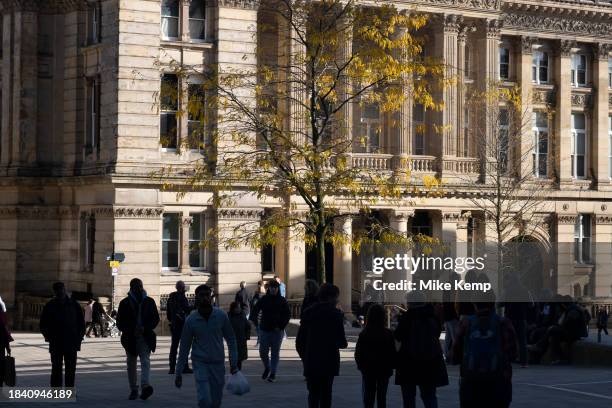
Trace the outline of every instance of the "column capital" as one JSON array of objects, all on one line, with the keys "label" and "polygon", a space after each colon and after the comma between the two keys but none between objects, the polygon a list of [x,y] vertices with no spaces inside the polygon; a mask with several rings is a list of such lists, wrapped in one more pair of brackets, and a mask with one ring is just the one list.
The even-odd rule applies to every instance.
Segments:
[{"label": "column capital", "polygon": [[576,41],[572,40],[561,39],[559,43],[560,45],[558,51],[558,52],[561,57],[568,57],[572,54],[572,49],[576,47]]},{"label": "column capital", "polygon": [[467,39],[467,35],[471,32],[475,32],[477,28],[470,24],[461,24],[459,29],[458,36],[458,41],[461,42],[465,42]]},{"label": "column capital", "polygon": [[503,24],[503,21],[499,19],[486,19],[482,22],[486,33],[486,37],[491,39],[495,38],[499,38],[501,34],[501,28]]},{"label": "column capital", "polygon": [[463,16],[455,14],[444,14],[439,16],[439,20],[441,23],[444,33],[453,34],[458,34],[460,30],[461,25],[463,21]]},{"label": "column capital", "polygon": [[525,54],[529,55],[533,53],[533,46],[536,42],[538,38],[527,36],[520,36],[521,54]]},{"label": "column capital", "polygon": [[191,226],[193,223],[193,217],[191,216],[184,216],[181,218],[181,222],[183,226]]},{"label": "column capital", "polygon": [[460,211],[453,211],[449,210],[445,211],[446,210],[441,210],[442,223],[443,222],[448,222],[452,223],[455,222],[455,223],[460,221],[462,215]]},{"label": "column capital", "polygon": [[406,221],[414,216],[415,210],[392,210],[392,214],[391,215],[401,222]]},{"label": "column capital", "polygon": [[612,44],[606,43],[597,43],[594,47],[594,51],[595,57],[599,59],[600,60],[608,60],[610,56],[610,52],[612,52]]}]

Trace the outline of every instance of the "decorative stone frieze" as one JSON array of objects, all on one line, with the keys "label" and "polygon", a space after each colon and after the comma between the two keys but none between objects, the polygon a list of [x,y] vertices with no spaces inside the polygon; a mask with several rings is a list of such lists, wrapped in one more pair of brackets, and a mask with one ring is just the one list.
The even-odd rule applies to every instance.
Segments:
[{"label": "decorative stone frieze", "polygon": [[163,208],[159,207],[99,207],[92,210],[96,216],[110,218],[159,218],[163,213]]},{"label": "decorative stone frieze", "polygon": [[533,104],[550,105],[554,105],[556,96],[555,90],[534,90],[532,94],[532,100]]},{"label": "decorative stone frieze", "polygon": [[595,45],[595,55],[601,60],[607,60],[609,57],[612,50],[612,44],[604,43],[599,43]]},{"label": "decorative stone frieze", "polygon": [[592,97],[591,99],[591,94],[585,93],[572,93],[571,98],[571,103],[572,107],[577,107],[586,109],[590,107],[591,105]]},{"label": "decorative stone frieze", "polygon": [[23,206],[19,207],[0,207],[0,218],[9,219],[48,219],[71,218],[76,217],[78,213],[78,208],[70,206],[51,207],[29,206]]},{"label": "decorative stone frieze", "polygon": [[420,0],[421,3],[425,3],[435,5],[451,6],[455,7],[464,8],[484,10],[500,10],[501,8],[502,0]]},{"label": "decorative stone frieze", "polygon": [[217,210],[218,217],[219,219],[234,220],[256,220],[261,218],[264,213],[264,209],[242,208],[223,208]]},{"label": "decorative stone frieze", "polygon": [[598,37],[610,38],[612,35],[612,23],[608,22],[589,21],[565,17],[544,17],[540,14],[503,13],[504,27],[535,31],[549,31],[557,32],[561,34],[577,34]]},{"label": "decorative stone frieze", "polygon": [[605,224],[608,225],[612,225],[612,215],[596,215],[596,220],[595,220],[597,225]]},{"label": "decorative stone frieze", "polygon": [[576,223],[577,216],[575,215],[557,215],[557,220],[558,224],[572,224],[572,225]]},{"label": "decorative stone frieze", "polygon": [[258,8],[259,4],[259,0],[214,0],[213,2],[214,6],[219,7],[230,8],[247,9],[251,9],[253,10]]},{"label": "decorative stone frieze", "polygon": [[449,212],[443,211],[441,215],[442,215],[442,221],[445,222],[459,222],[462,218],[462,216],[460,212],[452,211],[454,212]]}]

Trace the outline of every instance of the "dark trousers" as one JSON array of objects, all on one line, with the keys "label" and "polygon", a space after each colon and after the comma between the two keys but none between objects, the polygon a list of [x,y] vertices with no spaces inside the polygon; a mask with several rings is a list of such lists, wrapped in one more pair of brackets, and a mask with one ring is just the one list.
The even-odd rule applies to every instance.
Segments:
[{"label": "dark trousers", "polygon": [[332,401],[332,389],[334,378],[333,376],[320,376],[315,377],[307,377],[308,399],[308,408],[330,408]]},{"label": "dark trousers", "polygon": [[508,408],[512,400],[512,385],[511,381],[503,378],[491,379],[478,381],[460,378],[460,408]]},{"label": "dark trousers", "polygon": [[598,342],[601,342],[601,334],[603,330],[607,336],[608,334],[607,326],[598,326]]},{"label": "dark trousers", "polygon": [[[425,408],[438,408],[436,392],[436,387],[427,385],[419,385],[420,395],[422,401]],[[403,408],[416,408],[416,391],[417,385],[413,384],[401,384],[402,397],[403,401]]]},{"label": "dark trousers", "polygon": [[50,387],[62,387],[62,371],[63,365],[65,370],[64,381],[64,387],[74,387],[77,358],[77,351],[53,351],[51,354],[51,358],[52,368],[50,382]]},{"label": "dark trousers", "polygon": [[389,377],[383,376],[384,377],[369,375],[362,375],[362,393],[363,403],[365,408],[373,408],[376,402],[378,408],[386,408],[386,399]]},{"label": "dark trousers", "polygon": [[518,344],[519,356],[519,364],[523,365],[527,364],[528,355],[527,354],[527,325],[526,320],[522,319],[510,319],[515,329]]},{"label": "dark trousers", "polygon": [[93,330],[95,338],[96,337],[98,337],[100,332],[99,332],[98,328],[100,323],[88,322],[86,324],[86,335],[88,336],[90,335],[92,330]]},{"label": "dark trousers", "polygon": [[[170,325],[171,331],[171,345],[170,349],[169,358],[170,369],[173,370],[175,369],[176,365],[178,350],[179,345],[183,328],[183,324],[175,324]],[[185,369],[189,368],[188,360],[185,366]]]},{"label": "dark trousers", "polygon": [[0,345],[0,387],[2,387],[4,382],[4,375],[5,361],[4,363],[5,355],[5,347],[4,345]]}]

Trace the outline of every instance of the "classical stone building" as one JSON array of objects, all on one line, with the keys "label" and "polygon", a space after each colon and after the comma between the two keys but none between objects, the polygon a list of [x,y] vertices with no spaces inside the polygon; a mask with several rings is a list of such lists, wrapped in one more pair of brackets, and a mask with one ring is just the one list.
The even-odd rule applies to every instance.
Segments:
[{"label": "classical stone building", "polygon": [[[284,239],[272,249],[193,249],[211,225],[227,225],[262,217],[269,208],[256,200],[243,200],[233,208],[212,208],[208,192],[192,192],[178,202],[174,193],[162,190],[150,173],[163,166],[188,167],[202,152],[182,147],[181,140],[190,134],[189,117],[175,115],[178,106],[167,104],[159,110],[156,100],[163,82],[189,92],[189,81],[179,81],[167,66],[171,60],[193,65],[217,64],[229,67],[256,64],[256,28],[263,18],[255,0],[1,0],[1,7],[0,266],[0,294],[6,303],[13,306],[19,294],[48,296],[52,281],[64,280],[72,290],[110,296],[113,279],[106,257],[114,250],[126,254],[116,278],[116,297],[123,296],[132,277],[141,277],[149,294],[159,300],[181,278],[192,288],[207,281],[215,286],[225,304],[243,279],[252,285],[266,274],[279,274],[287,283],[288,297],[300,297],[310,262],[304,243]],[[533,235],[545,260],[540,268],[544,285],[564,293],[604,297],[612,296],[612,1],[608,0],[395,0],[397,8],[416,8],[435,15],[427,25],[430,41],[424,52],[443,59],[459,81],[444,92],[445,107],[442,113],[425,112],[417,105],[406,109],[406,119],[400,127],[353,156],[353,164],[389,170],[400,156],[408,159],[415,175],[437,175],[447,180],[445,197],[411,202],[396,208],[380,208],[380,217],[400,231],[422,232],[452,242],[470,243],[485,239],[481,221],[468,196],[475,190],[452,180],[479,174],[471,130],[476,119],[465,108],[464,84],[488,84],[493,78],[506,86],[519,85],[534,115],[532,131],[537,139],[533,170],[554,185],[541,226]],[[341,287],[345,307],[362,287],[358,262],[347,246],[329,256],[335,282]],[[414,132],[415,125],[450,125],[442,137],[427,129],[424,137]],[[348,218],[336,228],[358,228],[359,221]],[[361,123],[380,120],[376,117],[363,117]],[[604,250],[592,250],[597,242]]]}]

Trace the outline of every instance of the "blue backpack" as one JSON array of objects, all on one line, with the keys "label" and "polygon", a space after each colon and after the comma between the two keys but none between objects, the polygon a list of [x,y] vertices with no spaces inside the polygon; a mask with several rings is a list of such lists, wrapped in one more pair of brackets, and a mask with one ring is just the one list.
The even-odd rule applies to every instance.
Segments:
[{"label": "blue backpack", "polygon": [[461,369],[462,371],[462,376],[473,379],[481,379],[485,380],[497,376],[501,375],[504,364],[501,338],[500,319],[498,315],[494,313],[489,316],[471,316],[468,318],[469,322],[469,328],[464,341],[463,360]]}]

